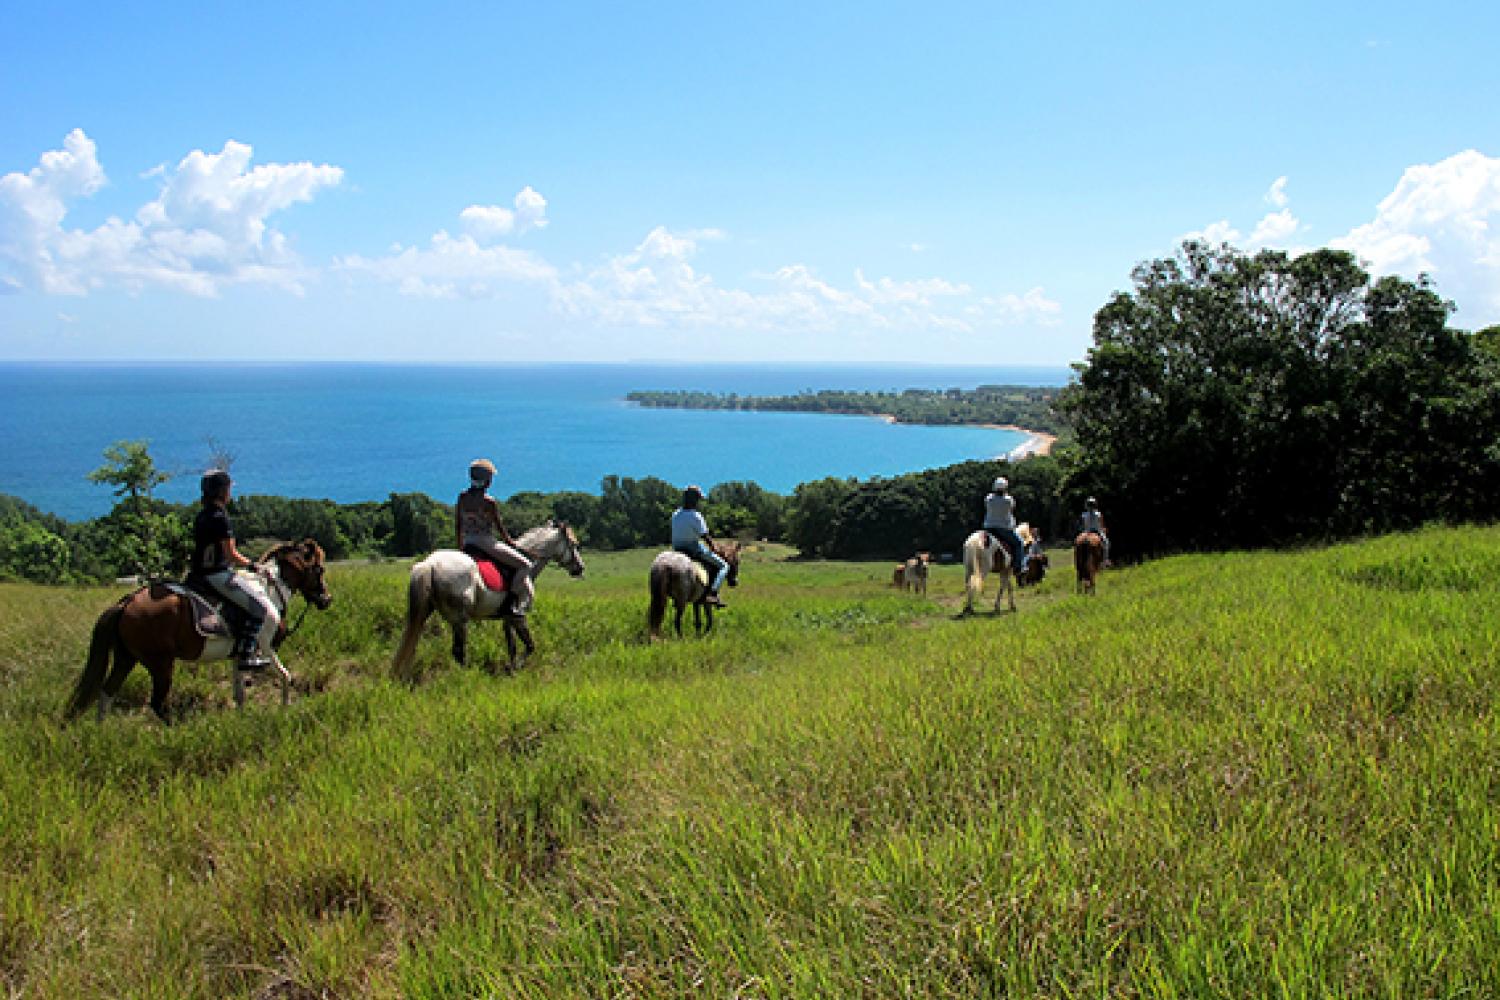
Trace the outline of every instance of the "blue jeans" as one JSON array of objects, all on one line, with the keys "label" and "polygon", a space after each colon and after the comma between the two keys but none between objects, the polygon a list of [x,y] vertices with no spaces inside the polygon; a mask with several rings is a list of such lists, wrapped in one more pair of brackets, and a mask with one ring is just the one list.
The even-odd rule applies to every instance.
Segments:
[{"label": "blue jeans", "polygon": [[1021,539],[1014,528],[999,528],[986,525],[984,529],[999,539],[1009,550],[1011,557],[1011,564],[1014,571],[1019,572],[1024,568],[1024,556]]},{"label": "blue jeans", "polygon": [[677,547],[676,551],[686,555],[703,565],[709,572],[711,579],[709,591],[717,595],[728,573],[728,563],[700,540],[694,545]]}]

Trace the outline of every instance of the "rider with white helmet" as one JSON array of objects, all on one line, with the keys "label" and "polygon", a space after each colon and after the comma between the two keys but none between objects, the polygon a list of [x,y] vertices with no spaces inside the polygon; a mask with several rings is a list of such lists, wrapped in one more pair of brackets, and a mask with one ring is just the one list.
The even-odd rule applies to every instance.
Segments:
[{"label": "rider with white helmet", "polygon": [[517,612],[523,613],[529,609],[534,599],[533,562],[519,550],[501,521],[497,502],[486,492],[497,470],[491,460],[480,458],[469,465],[470,487],[459,495],[455,508],[455,525],[459,550],[472,546],[496,562],[515,570],[511,584],[514,594],[514,605]]},{"label": "rider with white helmet", "polygon": [[1110,544],[1103,516],[1095,497],[1089,497],[1086,502],[1085,507],[1080,519],[1082,531],[1096,533],[1100,536],[1104,550],[1105,564],[1109,563]]},{"label": "rider with white helmet", "polygon": [[1011,553],[1011,564],[1017,573],[1023,571],[1025,557],[1022,542],[1016,529],[1015,500],[1009,493],[1008,479],[998,476],[992,483],[992,490],[985,498],[985,516],[983,528],[1003,542]]}]

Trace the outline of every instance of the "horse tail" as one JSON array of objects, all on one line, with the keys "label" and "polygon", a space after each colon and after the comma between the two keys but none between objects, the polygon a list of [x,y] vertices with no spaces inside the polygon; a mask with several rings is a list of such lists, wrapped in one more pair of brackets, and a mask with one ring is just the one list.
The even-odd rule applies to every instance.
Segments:
[{"label": "horse tail", "polygon": [[668,591],[670,584],[670,575],[664,566],[653,564],[649,576],[650,602],[648,617],[649,634],[653,637],[658,636],[664,620],[668,599]]},{"label": "horse tail", "polygon": [[413,660],[422,629],[433,610],[433,567],[425,560],[412,568],[408,589],[408,606],[405,626],[393,663],[393,675],[401,679],[409,679],[408,672]]},{"label": "horse tail", "polygon": [[1088,592],[1093,586],[1097,569],[1095,563],[1095,540],[1085,531],[1075,538],[1074,548],[1075,570],[1077,581],[1077,589],[1081,592]]},{"label": "horse tail", "polygon": [[87,661],[71,695],[65,710],[65,719],[73,720],[91,705],[98,696],[106,678],[111,653],[115,651],[119,643],[119,623],[126,602],[122,600],[108,609],[99,616],[93,630]]},{"label": "horse tail", "polygon": [[988,555],[987,551],[982,544],[966,542],[964,548],[964,558],[966,573],[966,587],[972,594],[982,591],[984,579],[984,563]]}]

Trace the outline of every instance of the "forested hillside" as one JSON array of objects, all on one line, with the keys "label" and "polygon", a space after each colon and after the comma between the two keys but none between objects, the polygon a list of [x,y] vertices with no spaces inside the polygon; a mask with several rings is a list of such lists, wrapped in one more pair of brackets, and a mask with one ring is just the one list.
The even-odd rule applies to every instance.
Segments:
[{"label": "forested hillside", "polygon": [[908,389],[901,392],[867,392],[832,390],[809,391],[791,395],[763,396],[683,391],[635,391],[627,394],[627,399],[647,407],[879,415],[888,416],[902,423],[937,425],[966,424],[1010,425],[1056,434],[1065,430],[1053,406],[1061,387],[1001,386],[984,385],[973,389]]}]

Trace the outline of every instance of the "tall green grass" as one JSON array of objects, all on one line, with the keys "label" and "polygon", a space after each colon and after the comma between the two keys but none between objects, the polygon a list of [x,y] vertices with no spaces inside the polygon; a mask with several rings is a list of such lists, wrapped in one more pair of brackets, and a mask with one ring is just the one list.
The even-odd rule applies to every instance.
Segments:
[{"label": "tall green grass", "polygon": [[1500,649],[1500,530],[1445,529],[1296,554],[1191,556],[1105,574],[1097,598],[1072,597],[1069,571],[1022,595],[1018,615],[955,617],[963,591],[958,567],[935,566],[928,601],[893,592],[886,565],[796,563],[777,550],[752,553],[712,635],[646,642],[646,553],[591,555],[585,580],[544,575],[533,627],[542,649],[525,672],[502,679],[481,669],[505,655],[497,625],[474,629],[470,668],[455,668],[435,626],[418,653],[423,682],[409,689],[385,677],[404,611],[404,566],[350,565],[333,570],[334,608],[311,615],[283,652],[300,681],[294,705],[279,709],[272,684],[235,713],[222,669],[184,666],[173,699],[182,721],[169,729],[150,721],[142,676],[103,725],[56,721],[95,616],[116,592],[0,587],[0,985],[27,996],[1359,996],[1500,996],[1500,731],[1495,716]]}]

